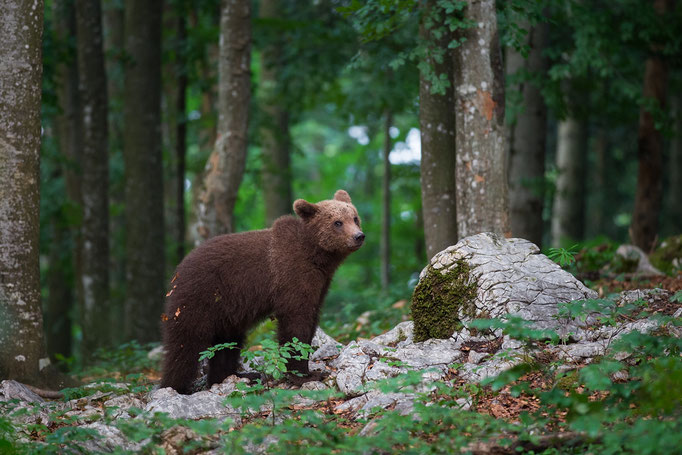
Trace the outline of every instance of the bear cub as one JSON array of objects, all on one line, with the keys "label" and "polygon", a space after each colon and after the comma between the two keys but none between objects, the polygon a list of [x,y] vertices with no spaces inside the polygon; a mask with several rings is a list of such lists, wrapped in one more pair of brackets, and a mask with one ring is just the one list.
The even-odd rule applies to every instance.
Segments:
[{"label": "bear cub", "polygon": [[[240,352],[248,329],[272,314],[277,319],[279,344],[283,344],[295,338],[310,345],[318,323],[320,310],[335,271],[347,256],[362,246],[365,236],[361,230],[358,213],[346,191],[338,190],[332,200],[325,200],[314,204],[301,199],[294,201],[294,210],[298,217],[284,216],[277,219],[269,229],[217,236],[207,241],[188,254],[178,266],[167,295],[165,312],[162,316],[162,329],[165,354],[161,387],[171,387],[183,394],[191,393],[192,384],[197,376],[199,352],[219,343],[236,342],[239,349],[225,349],[218,351],[208,364],[208,385],[221,382],[228,376],[237,373]],[[287,368],[310,376],[307,360],[289,359]]]}]

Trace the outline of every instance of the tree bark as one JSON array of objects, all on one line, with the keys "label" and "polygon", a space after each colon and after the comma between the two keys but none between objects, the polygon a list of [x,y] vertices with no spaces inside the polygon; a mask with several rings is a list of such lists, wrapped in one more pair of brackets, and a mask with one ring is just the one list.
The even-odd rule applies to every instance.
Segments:
[{"label": "tree bark", "polygon": [[[60,60],[56,66],[56,94],[60,110],[55,119],[55,126],[60,154],[64,157],[61,168],[65,181],[67,200],[65,204],[70,212],[81,213],[82,209],[81,182],[82,132],[80,112],[79,81],[76,49],[72,44],[70,38],[76,35],[76,21],[74,5],[69,1],[59,1],[52,4],[55,21],[55,43],[61,54],[67,57]],[[55,360],[55,354],[59,353],[67,357],[71,355],[71,321],[74,299],[78,308],[82,308],[82,250],[81,219],[74,226],[72,217],[68,219],[69,225],[64,227],[62,222],[54,226],[56,237],[61,237],[61,241],[55,241],[51,246],[51,262],[59,261],[58,267],[50,267],[50,272],[55,272],[48,278],[49,296],[46,302],[44,318],[47,349],[51,358]],[[70,266],[73,271],[72,290],[67,294],[63,287],[64,271]],[[67,254],[66,265],[62,264]]]},{"label": "tree bark", "polygon": [[386,109],[384,123],[383,165],[382,188],[382,224],[380,250],[381,262],[381,284],[383,290],[387,290],[390,285],[390,275],[391,241],[390,237],[391,225],[391,191],[390,187],[391,179],[391,171],[390,154],[392,147],[392,143],[390,135],[390,129],[392,122],[392,113]]},{"label": "tree bark", "polygon": [[[661,132],[656,128],[653,113],[648,110],[645,103],[640,110],[638,134],[638,157],[639,165],[634,207],[630,231],[632,242],[648,254],[654,250],[658,236],[658,219],[660,214],[662,197],[662,156],[663,138]],[[643,87],[643,98],[655,101],[659,107],[664,107],[667,90],[668,69],[663,57],[657,54],[658,46],[654,46],[651,55],[646,59]],[[660,15],[665,14],[668,9],[669,0],[654,0],[654,9]]]},{"label": "tree bark", "polygon": [[557,140],[556,162],[558,174],[554,199],[551,229],[552,245],[558,247],[568,242],[583,240],[584,233],[585,214],[585,175],[587,140],[587,131],[585,123],[574,118],[570,117],[559,122]]},{"label": "tree bark", "polygon": [[144,342],[159,340],[158,318],[161,313],[165,284],[164,233],[162,167],[160,124],[161,71],[161,26],[162,0],[127,0],[125,4],[126,52],[131,60],[125,72],[124,107],[125,210],[126,220],[126,274],[127,292],[126,299],[127,331],[128,337]]},{"label": "tree bark", "polygon": [[223,0],[221,7],[221,27],[219,69],[218,134],[214,149],[206,165],[203,191],[199,197],[198,232],[204,241],[212,236],[233,232],[233,212],[246,161],[250,92],[251,14],[250,3],[236,0]]},{"label": "tree bark", "polygon": [[507,149],[507,136],[504,124],[504,83],[494,0],[469,1],[464,11],[465,18],[479,25],[462,30],[461,34],[466,41],[455,49],[456,117],[457,168],[456,172],[458,235],[463,238],[480,232],[493,232],[510,236],[506,153]]},{"label": "tree bark", "polygon": [[43,1],[23,2],[0,0],[0,35],[3,41],[0,51],[0,61],[3,67],[0,73],[0,284],[0,378],[36,382],[39,374],[39,360],[44,352],[39,269],[39,215],[40,181],[39,163],[41,139],[40,132],[43,14]]},{"label": "tree bark", "polygon": [[669,176],[670,187],[668,192],[668,212],[667,219],[669,223],[671,233],[682,233],[682,94],[677,94],[673,100],[674,105],[673,109],[675,113],[675,123],[674,136],[671,141]]},{"label": "tree bark", "polygon": [[187,22],[186,9],[183,3],[183,8],[177,19],[177,35],[178,47],[176,51],[177,90],[176,107],[178,119],[176,127],[176,142],[175,146],[176,156],[176,245],[176,258],[178,263],[182,260],[185,254],[185,240],[186,226],[185,201],[186,148],[187,136],[187,124],[186,105],[188,81],[186,52],[187,32]]},{"label": "tree bark", "polygon": [[[280,43],[271,43],[261,52],[261,76],[262,108],[264,115],[263,124],[261,128],[261,138],[263,157],[263,187],[266,225],[271,226],[275,219],[291,212],[292,200],[290,160],[290,149],[289,116],[288,111],[282,100],[279,78],[279,73],[282,69],[282,64],[278,61],[282,55]],[[260,17],[266,19],[281,18],[281,6],[279,0],[262,0],[260,6]]]},{"label": "tree bark", "polygon": [[[457,242],[456,189],[456,122],[454,109],[453,62],[448,45],[452,38],[451,33],[444,33],[440,39],[435,38],[422,19],[420,26],[420,38],[443,50],[444,56],[440,63],[432,57],[428,59],[436,75],[445,74],[450,85],[443,94],[431,94],[431,83],[424,73],[420,75],[419,104],[419,118],[421,137],[421,189],[423,221],[427,259],[429,260],[437,253]],[[435,1],[431,0],[426,3],[423,14],[427,16],[434,6]],[[437,23],[433,27],[439,27],[443,24]]]},{"label": "tree bark", "polygon": [[69,234],[63,219],[56,218],[51,221],[52,235],[49,249],[47,279],[48,296],[45,303],[44,320],[44,329],[46,340],[47,352],[51,360],[56,360],[56,353],[68,358],[72,352],[71,335],[71,320],[70,316],[73,300],[72,284],[69,275],[71,255],[69,249]]},{"label": "tree bark", "polygon": [[109,216],[108,190],[109,172],[108,162],[107,87],[102,39],[101,8],[99,0],[75,0],[76,11],[79,84],[83,133],[82,172],[83,225],[82,274],[83,303],[80,314],[83,337],[81,345],[82,358],[87,362],[94,350],[109,343],[108,335],[110,323],[109,310]]},{"label": "tree bark", "polygon": [[[545,156],[547,120],[547,108],[539,88],[528,80],[512,88],[522,93],[522,111],[517,115],[510,132],[509,179],[510,223],[513,236],[527,239],[541,247],[543,232],[543,220]],[[531,49],[527,59],[511,47],[507,52],[507,75],[513,75],[520,71],[525,73],[545,75],[547,68],[547,63],[542,53],[547,44],[548,32],[548,24],[539,24],[531,28],[527,23],[519,26],[530,29],[526,42]]]},{"label": "tree bark", "polygon": [[[108,122],[108,140],[111,163],[118,163],[122,162],[123,144],[123,106],[125,46],[124,27],[125,21],[123,0],[102,0],[103,43],[105,54],[105,63],[107,78]],[[124,242],[125,224],[125,214],[123,210],[114,210],[109,216],[110,246],[110,290],[112,294],[110,302],[110,342],[116,346],[125,340],[125,302],[120,290],[125,289],[125,265],[126,257],[125,248],[116,248],[115,246]],[[125,207],[124,178],[122,174],[124,170],[115,165],[110,168],[110,207]]]}]

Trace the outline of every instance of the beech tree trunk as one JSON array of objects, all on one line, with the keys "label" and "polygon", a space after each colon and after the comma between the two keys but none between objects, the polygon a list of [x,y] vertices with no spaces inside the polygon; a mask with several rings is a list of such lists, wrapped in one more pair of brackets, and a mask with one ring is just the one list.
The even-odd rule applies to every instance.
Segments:
[{"label": "beech tree trunk", "polygon": [[[658,236],[658,219],[660,214],[662,197],[662,156],[663,138],[661,132],[656,128],[653,114],[647,110],[646,105],[642,105],[640,112],[638,134],[638,159],[639,163],[636,193],[630,232],[633,243],[647,253],[651,252],[655,247]],[[643,86],[643,98],[655,100],[660,107],[664,107],[667,90],[668,69],[663,57],[656,52],[656,47],[646,61]],[[669,0],[654,0],[654,10],[661,15],[665,14],[669,6]]]},{"label": "beech tree trunk", "polygon": [[187,131],[187,120],[186,105],[188,81],[185,49],[187,38],[187,18],[185,5],[182,3],[182,9],[177,20],[177,32],[178,48],[176,52],[177,89],[176,108],[178,118],[176,126],[176,141],[175,145],[176,159],[176,244],[176,258],[178,263],[182,260],[185,254],[185,235],[186,231],[185,196],[186,153]]},{"label": "beech tree trunk", "polygon": [[83,138],[82,143],[82,179],[83,223],[82,274],[83,304],[79,311],[83,334],[81,352],[86,363],[94,350],[107,344],[110,324],[109,309],[109,212],[108,193],[109,169],[107,115],[107,87],[102,39],[101,8],[99,0],[75,0],[76,8],[78,63]]},{"label": "beech tree trunk", "polygon": [[203,190],[199,197],[198,232],[203,240],[218,235],[233,232],[233,212],[243,175],[246,160],[250,94],[251,24],[251,2],[235,0],[223,0],[221,6],[221,24],[219,70],[218,135],[215,143],[215,147],[206,165]]},{"label": "beech tree trunk", "polygon": [[44,307],[44,329],[46,341],[47,352],[51,360],[56,360],[56,353],[68,358],[72,352],[71,333],[71,325],[70,313],[73,301],[72,281],[69,272],[71,268],[69,263],[72,257],[69,247],[69,232],[66,228],[64,220],[56,217],[51,222],[51,234],[48,259],[47,282],[48,294]]},{"label": "beech tree trunk", "polygon": [[[513,236],[527,239],[541,247],[543,232],[543,223],[542,216],[544,201],[544,185],[547,109],[539,87],[529,81],[525,81],[512,89],[521,92],[522,102],[521,112],[516,116],[510,132],[509,178],[510,223]],[[546,59],[541,55],[547,43],[548,31],[547,24],[539,24],[531,28],[527,24],[519,24],[523,28],[530,28],[526,43],[531,48],[527,59],[511,47],[507,51],[507,73],[510,77],[519,72],[545,75],[547,67]]]},{"label": "beech tree trunk", "polygon": [[383,165],[382,188],[382,225],[380,249],[381,251],[381,282],[383,290],[387,290],[390,285],[390,269],[391,247],[390,235],[391,227],[391,192],[390,188],[391,178],[391,171],[390,154],[392,147],[392,143],[390,135],[390,129],[392,122],[392,115],[390,111],[386,109],[384,123]]},{"label": "beech tree trunk", "polygon": [[[73,2],[63,0],[53,3],[53,15],[55,19],[55,44],[65,58],[61,59],[56,66],[56,93],[60,110],[55,119],[55,128],[60,154],[65,158],[62,162],[61,171],[64,176],[67,200],[65,204],[78,211],[82,210],[80,166],[82,154],[82,133],[80,113],[80,105],[77,57],[76,49],[72,46],[70,38],[76,35],[76,20]],[[54,239],[50,248],[50,269],[48,273],[48,284],[49,294],[45,306],[44,321],[47,351],[51,359],[55,360],[55,353],[70,357],[72,348],[71,331],[73,302],[77,302],[77,307],[82,309],[82,267],[81,254],[82,246],[81,225],[64,225],[68,220],[58,220],[53,222]],[[67,270],[73,270],[73,277],[67,277]]]},{"label": "beech tree trunk", "polygon": [[[289,117],[287,107],[283,104],[279,80],[279,76],[282,66],[278,61],[282,53],[280,43],[271,43],[261,52],[261,75],[262,109],[264,114],[263,125],[261,129],[261,138],[263,157],[263,190],[264,194],[266,226],[270,226],[279,216],[291,213],[292,201],[290,158],[290,150]],[[266,19],[275,19],[281,17],[281,8],[279,0],[262,0],[260,6],[260,17]]]},{"label": "beech tree trunk", "polygon": [[161,81],[161,26],[162,0],[127,0],[125,4],[126,52],[130,60],[125,72],[124,109],[125,210],[126,220],[126,281],[127,285],[126,308],[128,337],[143,342],[159,340],[159,317],[161,313],[165,286],[164,249],[164,225],[160,113]]},{"label": "beech tree trunk", "polygon": [[39,164],[41,137],[40,113],[41,109],[43,2],[39,0],[32,2],[0,0],[0,35],[3,41],[0,47],[0,60],[3,68],[0,72],[0,273],[0,378],[36,383],[39,373],[39,360],[44,352],[43,328],[39,268],[39,217],[40,179]]},{"label": "beech tree trunk", "polygon": [[587,132],[586,125],[581,121],[570,117],[559,122],[557,141],[556,163],[558,172],[553,207],[551,229],[552,245],[556,247],[575,241],[582,240],[584,234],[585,214],[585,175],[587,140]]},{"label": "beech tree trunk", "polygon": [[[420,25],[420,38],[433,43],[444,55],[440,63],[432,57],[428,59],[436,75],[445,74],[450,84],[443,95],[431,93],[431,83],[425,74],[420,74],[419,105],[419,118],[421,137],[421,163],[420,167],[423,225],[424,229],[427,259],[429,260],[437,253],[457,242],[456,171],[456,122],[454,109],[453,62],[448,45],[452,38],[451,33],[444,33],[440,39],[436,39],[423,21]],[[425,17],[434,6],[435,1],[429,0],[424,9]],[[442,27],[441,23],[435,23],[432,27]]]},{"label": "beech tree trunk", "polygon": [[675,134],[671,141],[669,176],[670,187],[668,193],[668,219],[671,233],[682,233],[682,94],[677,94],[673,100],[674,104],[673,110],[675,114]]},{"label": "beech tree trunk", "polygon": [[[107,77],[108,120],[108,145],[110,158],[118,162],[122,161],[123,147],[123,107],[125,46],[124,27],[125,23],[124,4],[123,0],[102,0],[103,43],[105,52],[105,65]],[[124,242],[126,228],[124,211],[114,211],[109,218],[110,246],[110,290],[125,289],[125,267],[126,255],[125,248],[114,248],[113,246]],[[125,341],[125,301],[117,295],[112,295],[110,302],[110,340],[113,345],[117,345]],[[116,167],[110,169],[110,206],[125,207],[125,196],[123,170]]]},{"label": "beech tree trunk", "polygon": [[458,236],[464,237],[483,232],[491,232],[510,236],[506,153],[507,149],[507,136],[504,124],[504,83],[494,0],[469,1],[464,11],[465,19],[479,25],[461,31],[461,35],[467,40],[454,50],[455,86],[457,165],[456,173]]}]

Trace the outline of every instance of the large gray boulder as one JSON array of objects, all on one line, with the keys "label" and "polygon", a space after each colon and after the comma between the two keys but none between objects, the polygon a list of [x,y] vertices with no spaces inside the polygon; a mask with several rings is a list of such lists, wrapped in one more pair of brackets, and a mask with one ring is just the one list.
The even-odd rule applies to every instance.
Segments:
[{"label": "large gray boulder", "polygon": [[[502,317],[508,314],[518,316],[533,323],[536,328],[554,330],[563,338],[578,328],[574,321],[558,319],[558,303],[597,297],[597,293],[589,289],[569,273],[540,252],[536,245],[524,239],[508,239],[492,233],[482,233],[465,238],[434,256],[429,265],[420,273],[420,283],[415,290],[413,302],[413,315],[415,322],[415,337],[418,341],[423,330],[420,316],[423,311],[426,319],[436,311],[430,304],[429,299],[437,298],[442,289],[451,294],[443,300],[451,301],[458,296],[466,296],[452,311],[454,320],[463,324],[479,317]],[[440,281],[437,289],[424,288],[424,284],[432,283],[435,279]],[[446,277],[452,284],[442,283],[442,277]],[[454,327],[447,336],[460,327]]]}]

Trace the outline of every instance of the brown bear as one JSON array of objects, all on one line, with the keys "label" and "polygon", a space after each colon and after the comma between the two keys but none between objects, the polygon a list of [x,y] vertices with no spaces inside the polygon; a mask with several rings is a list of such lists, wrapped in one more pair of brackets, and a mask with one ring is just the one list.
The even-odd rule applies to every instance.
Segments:
[{"label": "brown bear", "polygon": [[[332,199],[313,204],[301,199],[294,201],[294,210],[298,217],[284,216],[277,219],[269,229],[216,236],[190,252],[178,266],[167,295],[165,314],[161,316],[165,356],[161,387],[171,387],[180,393],[189,394],[197,372],[200,352],[218,343],[235,342],[241,349],[248,329],[268,316],[274,315],[278,322],[278,337],[281,345],[296,338],[305,343],[311,342],[318,323],[320,310],[335,271],[344,259],[362,246],[365,236],[361,230],[359,216],[346,190],[338,190]],[[237,371],[240,349],[222,349],[209,362],[208,385],[219,383]],[[307,360],[290,359],[287,367],[304,375],[310,375]]]}]

